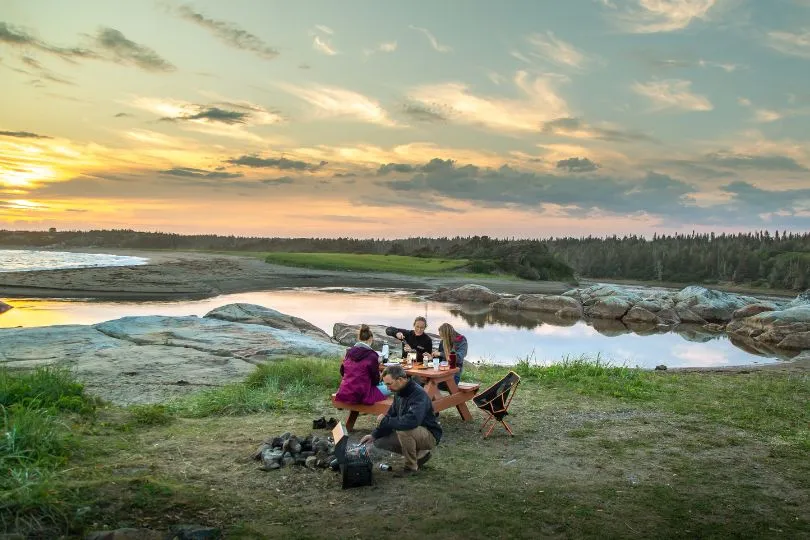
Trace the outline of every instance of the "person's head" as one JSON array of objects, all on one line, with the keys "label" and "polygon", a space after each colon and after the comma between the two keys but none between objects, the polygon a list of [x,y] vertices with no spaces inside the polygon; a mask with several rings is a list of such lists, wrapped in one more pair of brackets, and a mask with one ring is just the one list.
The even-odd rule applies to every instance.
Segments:
[{"label": "person's head", "polygon": [[393,392],[398,392],[408,384],[409,379],[404,369],[400,366],[392,366],[385,368],[382,374],[382,380],[386,387]]},{"label": "person's head", "polygon": [[425,317],[420,316],[416,317],[413,324],[414,332],[417,335],[421,335],[424,333],[427,326],[427,322]]},{"label": "person's head", "polygon": [[448,353],[453,350],[453,344],[458,334],[452,326],[448,323],[443,323],[438,327],[438,332],[443,344],[443,348],[447,354]]},{"label": "person's head", "polygon": [[364,342],[369,343],[373,342],[373,335],[368,325],[364,324],[361,324],[358,331],[358,340]]}]

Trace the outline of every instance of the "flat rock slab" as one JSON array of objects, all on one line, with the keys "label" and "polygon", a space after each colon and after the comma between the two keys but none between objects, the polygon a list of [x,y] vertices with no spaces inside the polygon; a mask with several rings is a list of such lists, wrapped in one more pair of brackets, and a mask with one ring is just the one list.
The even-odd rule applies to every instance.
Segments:
[{"label": "flat rock slab", "polygon": [[284,330],[253,324],[244,324],[192,316],[179,317],[163,316],[144,316],[140,317],[126,317],[93,325],[95,329],[111,337],[142,345],[164,345],[190,348],[220,356],[233,356],[256,362],[276,358],[315,356],[333,357],[341,354],[343,348],[326,340],[317,340],[297,331]]},{"label": "flat rock slab", "polygon": [[338,361],[344,353],[344,347],[331,342],[328,336],[316,338],[297,329],[285,330],[254,324],[237,323],[209,318],[148,316],[144,317],[126,317],[91,326],[74,325],[13,329],[0,329],[0,364],[15,368],[33,368],[46,365],[57,365],[71,368],[90,393],[117,404],[148,403],[160,402],[207,387],[216,387],[243,380],[258,364],[280,358],[301,357],[324,357]]}]

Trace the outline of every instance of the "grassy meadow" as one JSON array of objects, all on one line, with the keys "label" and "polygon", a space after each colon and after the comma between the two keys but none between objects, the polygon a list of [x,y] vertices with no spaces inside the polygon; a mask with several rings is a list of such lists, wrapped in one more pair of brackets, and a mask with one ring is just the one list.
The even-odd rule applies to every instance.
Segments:
[{"label": "grassy meadow", "polygon": [[407,256],[339,253],[296,253],[276,252],[266,254],[265,259],[268,263],[321,270],[373,272],[386,272],[420,276],[433,276],[440,275],[450,272],[458,271],[468,264],[467,259],[451,259],[423,258]]},{"label": "grassy meadow", "polygon": [[[474,410],[474,423],[463,423],[455,410],[441,413],[445,436],[429,465],[413,478],[399,479],[377,470],[374,486],[342,491],[337,473],[295,467],[263,472],[249,456],[264,439],[287,431],[306,436],[315,417],[345,417],[330,407],[328,396],[339,384],[338,360],[293,359],[262,365],[245,381],[162,404],[118,408],[89,398],[69,371],[46,367],[33,372],[0,371],[0,402],[5,434],[0,444],[0,531],[44,538],[80,538],[90,530],[137,526],[165,530],[178,522],[218,526],[226,538],[331,538],[396,536],[402,538],[620,538],[797,538],[810,536],[810,380],[806,372],[770,370],[701,373],[645,371],[607,365],[581,357],[543,368],[522,361],[514,369],[523,377],[508,418],[516,433],[512,439],[499,427],[484,441],[477,429],[482,416]],[[505,374],[507,367],[469,365],[463,378],[491,384]],[[361,416],[354,438],[369,432],[373,419]]]}]

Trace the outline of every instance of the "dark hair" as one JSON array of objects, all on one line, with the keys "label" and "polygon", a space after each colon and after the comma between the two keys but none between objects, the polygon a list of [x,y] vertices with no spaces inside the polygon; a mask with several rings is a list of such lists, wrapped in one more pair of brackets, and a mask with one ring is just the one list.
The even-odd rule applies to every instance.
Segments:
[{"label": "dark hair", "polygon": [[372,338],[373,335],[368,325],[362,323],[359,328],[358,335],[358,339],[361,341],[366,341]]},{"label": "dark hair", "polygon": [[427,322],[426,318],[421,316],[417,316],[414,320],[413,325],[415,326],[417,322],[421,321],[422,322],[426,325],[424,326],[427,327]]},{"label": "dark hair", "polygon": [[382,373],[382,377],[385,377],[386,375],[390,376],[395,379],[406,378],[407,374],[403,367],[398,365],[392,366],[386,367]]}]

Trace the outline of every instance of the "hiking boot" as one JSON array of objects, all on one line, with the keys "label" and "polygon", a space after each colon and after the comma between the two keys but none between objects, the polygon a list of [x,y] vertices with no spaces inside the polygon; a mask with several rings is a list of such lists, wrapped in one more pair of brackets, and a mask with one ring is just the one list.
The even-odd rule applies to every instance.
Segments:
[{"label": "hiking boot", "polygon": [[321,417],[315,420],[313,420],[313,429],[325,429],[327,424],[325,417]]},{"label": "hiking boot", "polygon": [[338,424],[338,422],[334,417],[330,417],[328,421],[326,423],[326,427],[331,430],[332,429]]},{"label": "hiking boot", "polygon": [[392,475],[396,478],[406,478],[411,477],[417,474],[417,470],[404,467],[403,469],[395,471]]},{"label": "hiking boot", "polygon": [[420,458],[417,459],[417,464],[419,468],[422,468],[426,462],[427,463],[430,459],[432,454],[431,451],[427,451],[425,455]]}]

